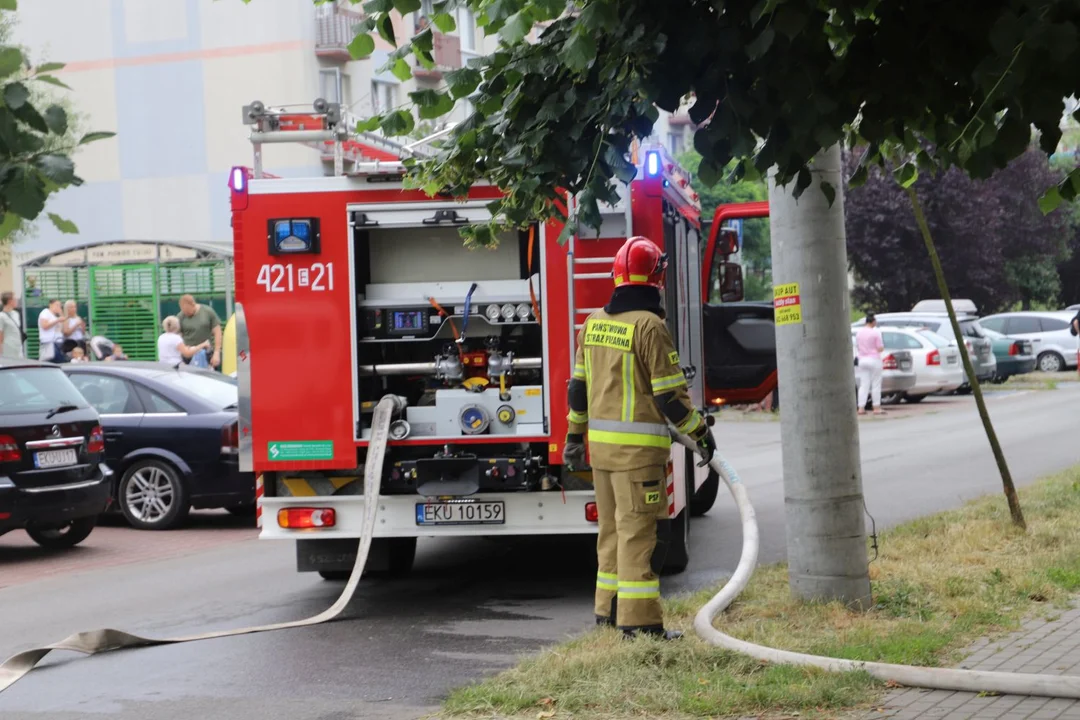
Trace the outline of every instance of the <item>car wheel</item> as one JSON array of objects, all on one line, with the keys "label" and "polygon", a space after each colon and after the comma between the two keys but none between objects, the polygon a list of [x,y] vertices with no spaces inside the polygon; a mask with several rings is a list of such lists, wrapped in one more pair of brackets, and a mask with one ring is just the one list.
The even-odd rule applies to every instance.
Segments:
[{"label": "car wheel", "polygon": [[41,547],[52,549],[64,549],[73,547],[83,541],[90,535],[96,524],[97,516],[91,516],[72,520],[61,526],[33,523],[27,524],[26,531],[30,538]]},{"label": "car wheel", "polygon": [[190,509],[186,490],[176,469],[168,463],[158,460],[139,460],[132,464],[125,472],[119,486],[118,501],[122,513],[129,524],[138,529],[153,530],[173,529],[185,519]]},{"label": "car wheel", "polygon": [[904,397],[904,393],[899,392],[895,393],[883,394],[881,401],[882,405],[892,405],[899,404]]},{"label": "car wheel", "polygon": [[928,395],[906,395],[904,399],[907,403],[916,404],[922,402]]},{"label": "car wheel", "polygon": [[1055,352],[1050,351],[1039,355],[1037,361],[1038,369],[1043,372],[1051,373],[1062,372],[1065,368],[1065,361],[1063,357]]}]

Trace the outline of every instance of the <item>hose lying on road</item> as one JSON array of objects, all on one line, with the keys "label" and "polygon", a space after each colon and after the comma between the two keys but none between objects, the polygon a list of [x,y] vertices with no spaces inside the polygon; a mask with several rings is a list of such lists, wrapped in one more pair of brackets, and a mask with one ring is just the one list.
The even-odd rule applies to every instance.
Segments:
[{"label": "hose lying on road", "polygon": [[[723,479],[737,505],[743,529],[743,548],[737,568],[723,588],[698,611],[694,621],[695,632],[707,642],[766,662],[814,667],[833,672],[863,671],[880,680],[905,686],[932,689],[1080,699],[1080,677],[939,668],[930,668],[832,658],[776,649],[740,640],[725,634],[714,627],[714,621],[718,614],[725,610],[746,587],[756,566],[759,546],[759,532],[755,514],[746,489],[735,471],[720,454],[716,453],[709,465]],[[678,441],[695,451],[696,445],[685,436],[677,436]]]},{"label": "hose lying on road", "polygon": [[364,515],[360,541],[354,566],[344,589],[334,604],[320,614],[301,620],[169,638],[146,638],[115,629],[104,629],[82,632],[72,635],[59,642],[39,648],[24,651],[9,658],[0,665],[0,693],[5,690],[29,672],[53,650],[68,650],[90,655],[130,648],[155,646],[227,637],[315,625],[329,621],[340,615],[353,596],[363,572],[373,537],[389,426],[394,413],[401,409],[401,402],[396,396],[386,396],[376,405],[372,423],[372,435],[364,471]]}]

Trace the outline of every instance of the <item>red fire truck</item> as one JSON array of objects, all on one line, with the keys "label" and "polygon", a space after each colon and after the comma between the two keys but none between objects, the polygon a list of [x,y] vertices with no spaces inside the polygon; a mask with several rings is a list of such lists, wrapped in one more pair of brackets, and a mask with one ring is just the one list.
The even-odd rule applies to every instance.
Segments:
[{"label": "red fire truck", "polygon": [[[477,183],[465,198],[433,197],[403,187],[402,154],[422,152],[423,142],[403,147],[378,137],[352,134],[340,107],[320,101],[300,115],[254,103],[243,110],[255,149],[254,168],[234,168],[230,178],[235,267],[241,464],[258,475],[261,538],[296,540],[298,569],[337,579],[347,575],[356,556],[364,499],[362,478],[374,404],[387,393],[403,397],[408,407],[391,426],[369,572],[402,573],[411,568],[418,537],[595,534],[596,510],[587,472],[569,472],[561,463],[576,333],[589,313],[605,304],[613,288],[610,269],[617,248],[632,234],[646,235],[662,246],[669,259],[666,292],[668,319],[696,405],[760,401],[776,386],[772,303],[742,303],[742,271],[732,259],[737,250],[734,232],[720,228],[725,218],[767,216],[766,203],[721,207],[706,243],[701,240],[700,204],[684,172],[661,147],[641,147],[634,158],[640,172],[614,206],[603,208],[603,226],[558,243],[562,225],[553,221],[503,235],[495,249],[466,249],[457,231],[463,225],[490,221],[489,203],[501,194],[495,186]],[[711,509],[720,481],[677,444],[669,461],[667,488],[672,529],[666,571],[678,572],[687,566],[690,517]],[[266,177],[262,171],[263,145],[289,141],[316,144],[334,164],[333,176],[288,179]]]}]

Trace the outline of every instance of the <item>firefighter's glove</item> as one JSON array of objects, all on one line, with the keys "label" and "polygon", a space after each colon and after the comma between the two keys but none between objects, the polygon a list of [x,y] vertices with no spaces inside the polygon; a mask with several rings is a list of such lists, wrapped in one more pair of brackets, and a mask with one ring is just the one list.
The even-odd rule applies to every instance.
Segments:
[{"label": "firefighter's glove", "polygon": [[702,456],[702,461],[698,463],[698,467],[704,467],[711,461],[717,449],[716,441],[707,425],[704,428],[704,432],[695,439],[698,450]]},{"label": "firefighter's glove", "polygon": [[566,438],[563,455],[563,463],[570,468],[582,468],[586,466],[586,450],[583,437],[579,434],[568,434]]}]

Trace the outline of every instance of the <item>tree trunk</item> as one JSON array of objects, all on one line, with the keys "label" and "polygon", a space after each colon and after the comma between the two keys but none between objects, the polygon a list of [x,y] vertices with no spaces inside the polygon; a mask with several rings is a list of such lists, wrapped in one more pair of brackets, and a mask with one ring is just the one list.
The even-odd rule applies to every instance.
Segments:
[{"label": "tree trunk", "polygon": [[980,384],[975,374],[954,309],[938,254],[914,187],[908,187],[906,191],[910,199],[917,223],[923,237],[930,259],[941,296],[945,303],[951,326],[957,340],[964,368],[971,386],[981,420],[1001,476],[1004,490],[1013,523],[1026,531],[1026,524],[1010,472],[1004,455],[986,407]]},{"label": "tree trunk", "polygon": [[[855,387],[850,352],[850,306],[842,192],[841,153],[838,145],[817,155],[811,167],[813,182],[797,200],[792,196],[793,184],[779,188],[771,176],[769,196],[774,296],[788,295],[788,309],[778,308],[776,335],[779,385],[785,387],[781,424],[789,580],[793,595],[803,600],[839,600],[852,607],[870,608],[871,592],[868,571],[858,429],[854,404]],[[830,208],[820,182],[827,181],[837,193]]]}]

